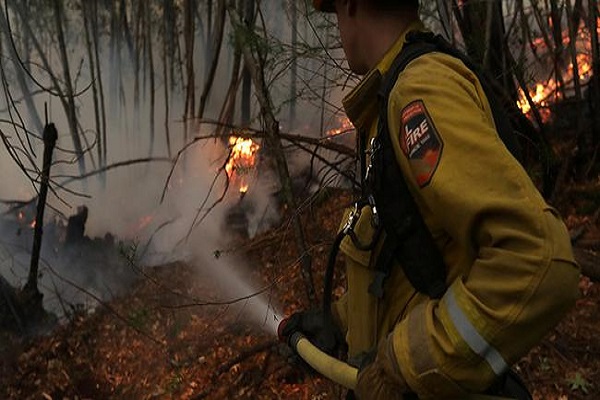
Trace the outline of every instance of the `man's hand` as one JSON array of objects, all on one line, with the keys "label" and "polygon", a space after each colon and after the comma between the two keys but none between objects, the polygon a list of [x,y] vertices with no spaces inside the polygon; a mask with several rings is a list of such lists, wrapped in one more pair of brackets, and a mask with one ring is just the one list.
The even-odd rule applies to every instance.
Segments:
[{"label": "man's hand", "polygon": [[326,318],[321,309],[315,309],[291,314],[281,333],[287,340],[296,332],[300,332],[314,345],[329,355],[336,356],[339,351],[346,345],[340,330],[331,320],[331,318]]},{"label": "man's hand", "polygon": [[374,357],[367,357],[359,369],[357,385],[355,391],[356,396],[360,400],[402,400],[404,394],[411,391],[400,372],[393,349],[392,339],[391,335],[379,343],[377,350]]}]

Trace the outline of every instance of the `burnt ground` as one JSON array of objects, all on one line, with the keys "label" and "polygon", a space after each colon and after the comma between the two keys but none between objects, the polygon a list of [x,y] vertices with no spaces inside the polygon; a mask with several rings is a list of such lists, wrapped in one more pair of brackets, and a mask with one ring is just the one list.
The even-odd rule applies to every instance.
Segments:
[{"label": "burnt ground", "polygon": [[[301,365],[288,363],[288,356],[276,342],[273,336],[239,318],[244,311],[229,305],[209,305],[189,304],[219,299],[219,294],[214,284],[195,269],[182,262],[145,270],[128,294],[105,304],[92,313],[75,313],[68,322],[48,335],[25,338],[15,334],[0,334],[0,399],[278,399],[328,399],[343,398],[343,393],[328,382],[310,374]],[[520,372],[534,392],[536,399],[600,399],[600,286],[583,276],[581,282],[582,297],[567,318],[519,363]],[[285,314],[306,306],[305,292],[300,273],[291,229],[285,224],[250,240],[239,239],[230,247],[245,257],[255,279],[267,285],[274,283],[268,294],[286,305]],[[350,201],[349,195],[341,192],[328,192],[303,211],[319,291],[329,245],[340,220],[343,209]],[[595,218],[576,214],[583,206],[563,210],[568,213],[567,222],[571,229],[585,228],[580,241],[593,257],[600,248],[600,233]]]}]

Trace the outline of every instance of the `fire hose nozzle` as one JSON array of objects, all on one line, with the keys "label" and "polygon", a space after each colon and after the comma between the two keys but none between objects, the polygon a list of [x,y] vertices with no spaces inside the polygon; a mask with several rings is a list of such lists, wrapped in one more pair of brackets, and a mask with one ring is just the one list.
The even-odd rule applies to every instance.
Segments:
[{"label": "fire hose nozzle", "polygon": [[278,340],[282,343],[288,344],[288,338],[287,338],[283,335],[283,331],[285,327],[289,321],[289,317],[282,319],[278,326],[277,331]]},{"label": "fire hose nozzle", "polygon": [[[281,320],[277,330],[279,341],[287,344],[308,364],[315,370],[329,379],[351,390],[355,390],[358,377],[358,369],[327,354],[314,345],[300,332],[295,332],[288,338],[284,337],[282,332],[288,322],[289,318]],[[463,400],[510,400],[509,398],[480,394],[468,394]]]},{"label": "fire hose nozzle", "polygon": [[329,379],[349,389],[354,390],[356,386],[358,373],[358,369],[329,355],[314,345],[300,332],[295,332],[289,337],[285,337],[282,333],[290,319],[286,318],[281,321],[277,330],[279,340],[283,343],[287,344],[308,364],[315,370]]}]

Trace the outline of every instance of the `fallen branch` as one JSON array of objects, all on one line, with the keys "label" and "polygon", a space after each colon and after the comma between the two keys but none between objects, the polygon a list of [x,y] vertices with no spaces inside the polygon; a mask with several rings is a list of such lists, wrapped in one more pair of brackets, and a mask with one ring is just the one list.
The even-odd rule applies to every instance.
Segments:
[{"label": "fallen branch", "polygon": [[270,340],[264,343],[260,343],[242,352],[236,357],[223,364],[217,369],[215,373],[215,377],[222,374],[226,372],[235,365],[243,361],[248,358],[272,348],[278,344],[275,340]]},{"label": "fallen branch", "polygon": [[138,164],[142,164],[154,162],[160,162],[171,163],[174,161],[170,158],[166,157],[145,157],[147,158],[142,158],[118,162],[114,163],[93,171],[84,174],[73,176],[75,175],[56,175],[52,178],[69,178],[61,185],[66,185],[72,182],[88,178],[108,171],[116,168]]},{"label": "fallen branch", "polygon": [[[243,29],[242,18],[230,3],[227,8],[231,18],[232,24],[236,30],[236,34],[244,59],[246,67],[252,78],[260,108],[260,116],[266,132],[265,141],[268,149],[274,160],[275,167],[278,175],[284,201],[290,210],[296,210],[296,200],[292,190],[291,178],[286,157],[282,146],[279,125],[273,112],[274,107],[264,75],[264,57],[261,53],[261,49],[253,45],[251,39],[241,43],[242,35],[252,35],[253,33]],[[305,286],[307,297],[310,303],[316,304],[317,300],[312,273],[312,259],[306,248],[306,243],[302,224],[298,216],[294,215],[292,221],[297,246],[301,259],[301,273]]]}]

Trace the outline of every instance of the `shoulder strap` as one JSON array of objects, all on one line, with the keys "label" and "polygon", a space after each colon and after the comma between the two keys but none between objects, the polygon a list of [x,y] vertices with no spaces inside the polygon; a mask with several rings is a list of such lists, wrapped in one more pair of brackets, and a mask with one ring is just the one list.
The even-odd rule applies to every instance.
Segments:
[{"label": "shoulder strap", "polygon": [[373,169],[372,179],[367,183],[371,188],[375,202],[386,236],[376,263],[376,277],[368,290],[377,297],[383,297],[383,286],[390,273],[395,259],[399,260],[405,274],[415,289],[433,298],[440,298],[446,292],[446,269],[442,256],[431,235],[410,192],[396,159],[390,137],[387,120],[389,95],[401,71],[414,59],[424,54],[436,50],[435,46],[423,41],[417,41],[405,46],[384,78],[379,94],[379,116],[377,137],[372,146],[371,162]]}]

